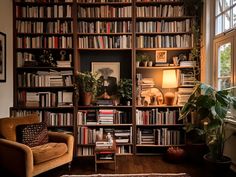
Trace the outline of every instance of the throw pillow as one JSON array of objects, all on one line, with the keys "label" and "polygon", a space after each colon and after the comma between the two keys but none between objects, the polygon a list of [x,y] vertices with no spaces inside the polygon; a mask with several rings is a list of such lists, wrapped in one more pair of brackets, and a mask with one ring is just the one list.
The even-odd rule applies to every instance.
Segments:
[{"label": "throw pillow", "polygon": [[29,145],[27,146],[32,147],[48,143],[48,133],[47,126],[45,122],[40,122],[42,123],[31,124],[27,124],[19,125],[16,127],[17,135],[17,141],[24,144]]}]

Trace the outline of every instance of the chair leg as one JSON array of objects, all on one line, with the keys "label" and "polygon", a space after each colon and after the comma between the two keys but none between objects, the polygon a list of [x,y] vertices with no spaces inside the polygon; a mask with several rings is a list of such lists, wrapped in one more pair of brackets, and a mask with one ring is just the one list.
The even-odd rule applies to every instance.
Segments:
[{"label": "chair leg", "polygon": [[71,162],[68,163],[68,168],[69,174],[70,176],[71,170]]}]

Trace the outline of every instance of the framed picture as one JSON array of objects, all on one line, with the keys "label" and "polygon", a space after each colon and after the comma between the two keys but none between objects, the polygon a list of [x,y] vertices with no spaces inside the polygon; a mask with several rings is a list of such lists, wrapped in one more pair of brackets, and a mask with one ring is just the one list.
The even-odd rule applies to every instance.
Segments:
[{"label": "framed picture", "polygon": [[6,82],[6,34],[5,34],[1,32],[0,33],[0,82]]},{"label": "framed picture", "polygon": [[156,53],[156,63],[167,63],[167,51],[161,51],[157,50]]},{"label": "framed picture", "polygon": [[[120,79],[120,62],[92,62],[91,65],[91,69],[93,73],[97,72],[98,73],[103,86],[102,87],[100,90],[101,93],[100,94],[102,94],[106,92],[110,96],[116,94],[117,90],[117,86]],[[99,95],[99,93],[97,94]]]}]

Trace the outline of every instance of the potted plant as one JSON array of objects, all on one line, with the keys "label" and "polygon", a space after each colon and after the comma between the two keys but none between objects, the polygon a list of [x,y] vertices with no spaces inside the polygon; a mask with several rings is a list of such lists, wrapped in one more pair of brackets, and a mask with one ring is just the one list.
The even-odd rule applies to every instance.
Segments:
[{"label": "potted plant", "polygon": [[125,79],[120,79],[119,83],[118,84],[118,96],[123,104],[129,105],[131,100],[132,100],[132,81],[131,79],[123,78]]},{"label": "potted plant", "polygon": [[[201,130],[204,135],[205,133],[205,142],[209,149],[209,153],[204,155],[204,160],[209,164],[213,165],[214,172],[218,173],[223,170],[220,168],[221,164],[224,172],[229,167],[231,163],[231,159],[223,155],[224,145],[225,141],[230,137],[225,137],[225,130],[224,121],[226,117],[228,112],[230,108],[236,109],[236,98],[232,95],[232,91],[235,87],[230,88],[218,91],[208,85],[203,83],[200,83],[195,86],[195,88],[188,101],[183,107],[180,113],[181,114],[180,119],[188,119],[188,115],[192,112],[195,111],[197,115],[197,119],[203,124],[203,128],[198,130]],[[189,123],[187,129],[189,131],[195,128],[194,124]]]},{"label": "potted plant", "polygon": [[136,60],[136,67],[139,67],[142,61],[142,56],[141,55],[137,55]]},{"label": "potted plant", "polygon": [[78,87],[79,91],[79,95],[81,95],[81,100],[83,105],[90,105],[93,99],[93,98],[97,93],[97,89],[99,85],[99,78],[97,73],[94,73],[87,71],[83,72],[78,72],[76,76],[76,84]]}]

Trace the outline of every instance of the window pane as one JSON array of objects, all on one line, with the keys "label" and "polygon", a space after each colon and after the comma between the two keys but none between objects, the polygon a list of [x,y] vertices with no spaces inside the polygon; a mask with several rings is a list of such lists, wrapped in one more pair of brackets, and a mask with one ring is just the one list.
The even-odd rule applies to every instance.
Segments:
[{"label": "window pane", "polygon": [[220,16],[216,18],[216,22],[215,26],[216,30],[215,28],[215,33],[218,34],[223,32],[222,27],[223,26],[222,23],[222,16]]},{"label": "window pane", "polygon": [[221,89],[229,87],[231,82],[231,43],[227,43],[222,45],[218,48],[218,81],[218,89]]},{"label": "window pane", "polygon": [[231,19],[230,10],[228,10],[228,12],[227,10],[225,14],[224,12],[224,31],[228,30],[229,28],[230,30],[230,23]]},{"label": "window pane", "polygon": [[[236,5],[233,9],[233,27],[236,27]],[[235,0],[235,1],[236,1],[236,0]]]},{"label": "window pane", "polygon": [[230,2],[232,0],[224,0],[224,10],[228,9],[231,5]]},{"label": "window pane", "polygon": [[233,0],[233,4],[236,4],[236,0]]},{"label": "window pane", "polygon": [[224,0],[216,0],[216,15],[220,14],[223,10],[223,2],[222,1]]}]

